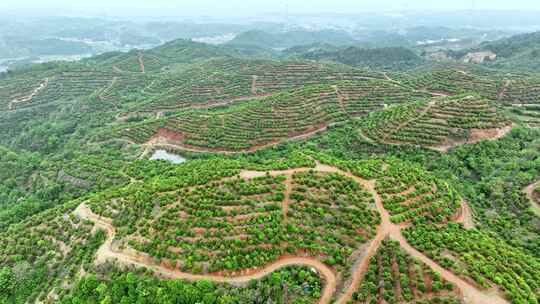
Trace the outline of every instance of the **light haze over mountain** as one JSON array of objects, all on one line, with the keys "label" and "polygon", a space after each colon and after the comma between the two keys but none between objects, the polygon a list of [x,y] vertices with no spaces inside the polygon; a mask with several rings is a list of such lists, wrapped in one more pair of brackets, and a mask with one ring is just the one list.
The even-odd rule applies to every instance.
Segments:
[{"label": "light haze over mountain", "polygon": [[288,7],[290,13],[301,13],[305,14],[322,13],[357,13],[371,11],[398,11],[411,10],[415,11],[436,10],[519,10],[523,11],[540,10],[540,1],[534,0],[507,1],[503,0],[455,0],[451,1],[411,0],[338,0],[334,1],[318,0],[305,1],[301,0],[278,1],[270,0],[261,0],[254,2],[247,2],[243,0],[230,0],[226,1],[210,0],[188,1],[180,0],[117,0],[113,1],[103,0],[87,1],[57,0],[23,0],[17,1],[10,0],[0,2],[0,11],[9,12],[28,10],[35,14],[58,14],[73,13],[106,14],[119,16],[140,15],[147,16],[151,15],[184,16],[196,15],[221,16],[227,15],[232,16],[249,15],[272,12],[282,12]]}]

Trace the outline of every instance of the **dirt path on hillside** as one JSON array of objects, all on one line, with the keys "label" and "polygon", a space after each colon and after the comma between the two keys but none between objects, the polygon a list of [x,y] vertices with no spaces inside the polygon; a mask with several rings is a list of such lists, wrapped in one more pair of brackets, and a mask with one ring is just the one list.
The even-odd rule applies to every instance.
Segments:
[{"label": "dirt path on hillside", "polygon": [[198,104],[194,104],[190,106],[190,108],[195,109],[209,109],[222,106],[226,106],[231,104],[237,102],[252,100],[256,100],[265,97],[271,96],[273,94],[269,93],[267,94],[262,94],[255,96],[243,96],[215,102],[210,102]]},{"label": "dirt path on hillside", "polygon": [[99,93],[98,98],[102,101],[103,101],[107,98],[103,95],[105,94],[110,90],[113,88],[116,83],[118,79],[117,77],[113,77],[111,83]]},{"label": "dirt path on hillside", "polygon": [[150,153],[153,149],[152,148],[154,147],[149,146],[145,146],[143,152],[139,155],[141,156],[137,157],[137,160],[142,160],[146,158]]},{"label": "dirt path on hillside", "polygon": [[375,143],[375,141],[371,138],[366,135],[362,130],[361,128],[358,128],[357,133],[358,131],[359,136],[366,141],[370,143]]},{"label": "dirt path on hillside", "polygon": [[429,94],[430,94],[434,97],[449,97],[452,96],[446,93],[434,92],[433,92],[429,92]]},{"label": "dirt path on hillside", "polygon": [[145,67],[143,57],[144,56],[142,52],[139,52],[138,56],[138,60],[141,72],[142,73],[144,74],[145,72]]},{"label": "dirt path on hillside", "polygon": [[337,168],[323,165],[322,168],[326,171],[334,172],[351,178],[364,187],[374,197],[376,208],[381,217],[381,223],[378,228],[376,236],[370,243],[366,251],[361,256],[356,268],[354,269],[350,280],[345,291],[338,295],[336,303],[339,304],[347,304],[351,299],[353,294],[358,288],[368,269],[370,260],[376,253],[381,243],[392,231],[397,230],[399,232],[399,226],[392,224],[390,220],[390,215],[384,207],[380,196],[375,189],[375,181],[362,179],[348,172],[343,171]]},{"label": "dirt path on hillside", "polygon": [[507,91],[508,87],[510,84],[511,83],[510,80],[506,80],[503,84],[502,88],[501,89],[498,93],[497,96],[497,100],[499,100],[503,99]]},{"label": "dirt path on hillside", "polygon": [[14,106],[15,105],[19,103],[31,102],[34,97],[42,91],[48,87],[49,82],[49,78],[45,78],[43,82],[39,84],[39,86],[33,90],[31,94],[28,95],[23,97],[13,99],[9,104],[8,107],[9,110],[12,110]]},{"label": "dirt path on hillside", "polygon": [[258,79],[257,75],[252,75],[251,91],[252,95],[257,95],[257,77]]},{"label": "dirt path on hillside", "polygon": [[94,222],[95,226],[104,230],[107,234],[107,238],[104,244],[97,251],[95,263],[99,265],[107,261],[113,259],[118,261],[122,264],[147,268],[158,274],[162,277],[172,279],[179,279],[191,281],[208,280],[220,283],[227,283],[241,285],[247,285],[250,281],[261,279],[282,268],[290,266],[304,266],[311,267],[317,270],[324,280],[325,284],[319,303],[329,303],[336,287],[336,277],[332,270],[327,266],[314,258],[300,257],[284,257],[273,263],[249,275],[233,277],[229,277],[212,275],[196,275],[166,268],[162,266],[148,263],[139,257],[113,250],[113,241],[116,235],[116,231],[110,220],[105,219],[95,214],[83,203],[74,212],[79,218],[86,219]]},{"label": "dirt path on hillside", "polygon": [[368,249],[363,261],[353,276],[353,282],[344,296],[339,299],[336,303],[345,304],[350,300],[352,295],[359,285],[365,274],[368,268],[369,261],[375,254],[381,242],[388,236],[393,239],[399,241],[402,248],[412,256],[420,260],[437,272],[445,279],[450,282],[455,284],[463,293],[465,298],[465,303],[476,304],[507,304],[508,302],[495,294],[488,294],[481,291],[467,282],[437,264],[426,256],[410,246],[402,235],[400,226],[392,223],[389,214],[384,207],[380,196],[375,190],[375,183],[372,181],[367,181],[359,178],[349,173],[338,170],[338,172],[352,178],[367,188],[370,193],[374,196],[376,205],[382,220],[377,236]]},{"label": "dirt path on hillside", "polygon": [[188,280],[193,281],[204,279],[222,283],[243,284],[262,278],[283,267],[294,265],[303,265],[317,269],[326,282],[320,302],[322,304],[330,303],[334,297],[337,304],[348,304],[353,294],[357,289],[366,273],[371,259],[376,253],[382,241],[388,237],[397,241],[406,252],[424,263],[440,274],[446,280],[456,285],[461,290],[466,304],[508,304],[508,302],[495,293],[484,292],[440,266],[435,262],[408,244],[406,240],[401,233],[401,226],[394,224],[390,221],[390,215],[383,205],[382,199],[375,189],[375,180],[366,180],[340,169],[317,162],[315,168],[299,168],[286,170],[266,171],[254,171],[244,170],[239,173],[240,178],[250,179],[267,175],[275,176],[284,175],[290,180],[293,174],[302,172],[313,171],[329,173],[336,173],[351,178],[366,189],[373,195],[376,207],[381,217],[381,223],[373,240],[371,240],[367,248],[357,259],[353,266],[351,278],[347,281],[345,290],[336,291],[337,277],[330,268],[316,259],[304,257],[284,257],[249,275],[236,277],[229,277],[210,275],[196,275],[166,268],[162,266],[150,263],[139,256],[133,255],[123,252],[116,252],[113,248],[113,241],[116,232],[110,220],[102,218],[91,211],[85,204],[81,204],[74,213],[81,218],[87,219],[95,223],[96,227],[103,229],[107,232],[107,240],[99,249],[96,256],[96,263],[101,263],[110,259],[117,259],[120,263],[148,268],[160,275],[167,278]]},{"label": "dirt path on hillside", "polygon": [[440,266],[435,262],[411,246],[402,235],[400,231],[390,234],[391,238],[399,242],[401,247],[411,256],[421,261],[435,271],[441,274],[442,277],[449,282],[455,284],[461,291],[464,297],[464,302],[468,304],[509,304],[509,302],[502,298],[497,294],[488,292],[488,291],[483,292],[457,276],[453,273]]},{"label": "dirt path on hillside", "polygon": [[390,221],[390,215],[384,207],[380,196],[375,190],[375,183],[372,181],[367,181],[357,177],[349,173],[338,170],[338,172],[352,178],[367,188],[370,193],[374,196],[377,209],[381,215],[382,221],[375,240],[371,242],[377,244],[377,246],[370,246],[367,253],[359,268],[353,276],[353,282],[344,296],[335,303],[345,304],[350,300],[352,295],[359,285],[367,270],[371,258],[376,253],[381,241],[388,236],[393,239],[399,241],[402,248],[412,256],[420,260],[437,272],[445,279],[454,284],[462,291],[465,298],[465,303],[476,304],[509,304],[506,300],[502,299],[499,295],[486,293],[481,291],[467,282],[437,264],[426,256],[410,246],[401,233],[401,226],[394,224]]},{"label": "dirt path on hillside", "polygon": [[337,298],[336,304],[346,304],[351,299],[353,294],[357,289],[361,282],[368,268],[370,260],[376,253],[382,241],[389,235],[391,231],[397,229],[399,232],[399,227],[391,223],[389,213],[384,209],[381,198],[375,190],[375,182],[362,179],[349,173],[332,166],[324,165],[317,162],[316,168],[302,168],[280,171],[259,172],[255,171],[241,171],[240,176],[244,178],[253,178],[263,176],[267,174],[272,176],[283,175],[290,175],[296,173],[309,171],[313,170],[318,172],[335,173],[351,178],[368,190],[374,196],[376,207],[381,217],[381,224],[378,228],[375,238],[371,240],[367,248],[358,258],[354,269],[352,269],[352,276],[347,282],[345,290],[338,292],[340,293],[333,298]]},{"label": "dirt path on hillside", "polygon": [[[455,284],[463,293],[467,304],[505,304],[509,303],[496,294],[489,294],[478,289],[449,271],[443,268],[408,244],[402,235],[400,226],[392,223],[390,220],[390,215],[384,207],[380,196],[375,189],[375,181],[363,179],[337,168],[317,163],[315,169],[305,168],[283,171],[270,171],[270,175],[279,175],[280,172],[287,172],[287,174],[312,170],[322,172],[337,173],[351,178],[368,190],[374,197],[377,210],[381,216],[381,224],[374,239],[370,242],[365,252],[359,257],[360,261],[353,273],[347,288],[343,293],[338,296],[336,304],[345,304],[349,302],[353,294],[357,289],[366,273],[371,259],[376,253],[382,241],[387,237],[389,237],[400,242],[401,246],[410,254],[441,274],[446,280]],[[243,176],[261,176],[267,173],[251,171],[245,171],[248,173]]]},{"label": "dirt path on hillside", "polygon": [[398,125],[396,129],[390,132],[389,132],[383,136],[383,142],[388,140],[389,137],[397,133],[402,129],[407,126],[411,123],[421,118],[435,105],[435,101],[430,101],[425,108],[420,111],[417,115],[415,115],[410,119]]},{"label": "dirt path on hillside", "polygon": [[458,219],[457,217],[456,222],[461,223],[462,223],[465,229],[473,229],[475,226],[471,208],[470,208],[469,204],[465,201],[463,201],[461,207],[460,213]]},{"label": "dirt path on hillside", "polygon": [[282,203],[282,210],[284,221],[286,222],[288,218],[289,207],[290,203],[290,195],[292,191],[293,185],[293,179],[292,175],[288,175],[286,178],[285,183],[285,188],[284,199]]},{"label": "dirt path on hillside", "polygon": [[348,116],[349,116],[345,106],[345,101],[344,97],[339,90],[339,89],[337,85],[333,85],[332,87],[336,93],[338,102],[341,109],[347,117]]},{"label": "dirt path on hillside", "polygon": [[530,185],[523,189],[523,191],[527,196],[530,201],[531,201],[532,207],[535,213],[539,216],[540,216],[540,198],[539,196],[535,194],[535,189],[537,189],[540,185],[540,181],[537,181],[537,182]]}]

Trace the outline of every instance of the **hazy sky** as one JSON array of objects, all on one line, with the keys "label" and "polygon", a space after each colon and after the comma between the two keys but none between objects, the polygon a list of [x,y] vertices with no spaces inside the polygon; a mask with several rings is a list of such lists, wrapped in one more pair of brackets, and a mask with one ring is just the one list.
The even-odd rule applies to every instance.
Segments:
[{"label": "hazy sky", "polygon": [[486,9],[509,10],[540,10],[540,0],[403,0],[253,0],[0,0],[0,11],[11,11],[30,10],[35,13],[40,12],[47,14],[52,12],[58,14],[74,12],[85,12],[94,14],[127,15],[167,15],[190,16],[210,15],[214,16],[235,15],[250,15],[267,12],[284,12],[287,2],[291,13],[313,13],[324,12],[351,13],[371,11],[432,10]]}]

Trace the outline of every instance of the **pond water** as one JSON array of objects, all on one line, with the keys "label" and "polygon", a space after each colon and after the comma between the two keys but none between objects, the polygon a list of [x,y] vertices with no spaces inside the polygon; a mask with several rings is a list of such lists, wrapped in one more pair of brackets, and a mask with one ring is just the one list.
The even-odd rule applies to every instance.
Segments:
[{"label": "pond water", "polygon": [[168,152],[164,150],[156,150],[152,156],[151,155],[150,160],[165,160],[170,162],[174,164],[179,164],[187,161],[186,159],[178,155],[171,153]]}]

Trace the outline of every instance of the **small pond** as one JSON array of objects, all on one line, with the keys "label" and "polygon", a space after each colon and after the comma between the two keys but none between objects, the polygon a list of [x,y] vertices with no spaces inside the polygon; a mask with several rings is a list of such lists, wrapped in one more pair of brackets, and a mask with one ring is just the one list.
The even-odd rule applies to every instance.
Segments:
[{"label": "small pond", "polygon": [[156,150],[152,156],[151,155],[150,160],[163,160],[168,161],[174,164],[179,164],[187,161],[186,159],[178,155],[171,153],[168,152],[164,150]]}]

